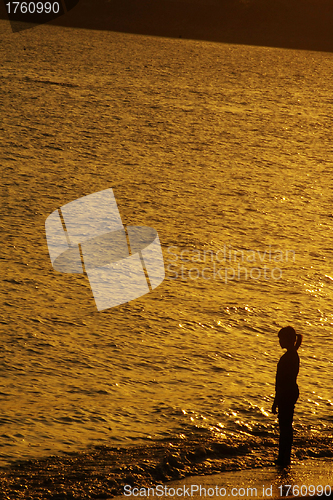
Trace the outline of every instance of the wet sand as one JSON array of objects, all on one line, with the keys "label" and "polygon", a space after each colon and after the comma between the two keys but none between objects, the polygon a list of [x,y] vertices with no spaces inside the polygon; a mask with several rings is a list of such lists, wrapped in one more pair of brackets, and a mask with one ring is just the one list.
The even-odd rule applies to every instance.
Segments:
[{"label": "wet sand", "polygon": [[141,488],[148,488],[155,485],[166,483],[171,480],[178,480],[189,476],[193,476],[217,473],[224,467],[230,469],[237,468],[237,456],[234,463],[230,459],[230,449],[224,445],[217,443],[206,448],[199,442],[187,446],[180,442],[175,441],[148,446],[121,448],[97,447],[88,453],[69,453],[64,456],[53,456],[38,460],[19,461],[0,471],[0,490],[2,494],[0,498],[18,500],[26,498],[38,499],[43,498],[57,499],[78,498],[82,499],[107,498],[122,494],[125,485]]},{"label": "wet sand", "polygon": [[[122,494],[125,485],[141,488],[146,488],[173,480],[179,480],[189,476],[207,475],[216,474],[223,470],[239,469],[239,454],[232,458],[234,450],[222,443],[211,443],[205,446],[199,441],[186,445],[181,440],[145,446],[123,448],[119,447],[112,448],[103,446],[97,447],[85,453],[68,453],[61,456],[52,456],[38,460],[18,461],[0,471],[0,492],[4,495],[0,498],[18,500],[25,498],[48,498],[52,499],[61,498],[78,498],[82,499],[107,498]],[[243,468],[254,466],[250,457],[246,457],[246,450],[244,450]]]},{"label": "wet sand", "polygon": [[329,498],[333,489],[333,471],[328,462],[320,459],[303,460],[284,469],[271,465],[254,469],[232,470],[232,464],[229,460],[229,469],[221,473],[218,468],[223,467],[223,446],[217,445],[210,453],[201,446],[183,448],[182,457],[176,443],[169,443],[169,446],[158,446],[129,449],[100,447],[89,453],[77,454],[70,454],[66,457],[50,457],[46,459],[18,462],[0,472],[0,498],[17,500],[24,499],[59,499],[103,499],[145,496],[163,498],[209,498],[216,500],[221,497],[244,498],[280,498],[293,497],[312,498],[316,496],[323,498]]},{"label": "wet sand", "polygon": [[[193,498],[211,498],[215,500],[228,496],[234,498],[285,498],[289,497],[296,498],[311,498],[318,496],[325,498],[332,497],[333,485],[333,472],[326,462],[318,460],[308,460],[298,463],[294,463],[285,469],[273,466],[265,468],[227,472],[210,476],[200,476],[188,478],[182,481],[169,482],[167,492],[172,493],[174,489],[182,488],[178,493],[185,492],[184,488],[189,488],[189,492],[193,494]],[[169,494],[159,498],[170,498]],[[179,498],[179,496],[174,496],[173,498]]]}]

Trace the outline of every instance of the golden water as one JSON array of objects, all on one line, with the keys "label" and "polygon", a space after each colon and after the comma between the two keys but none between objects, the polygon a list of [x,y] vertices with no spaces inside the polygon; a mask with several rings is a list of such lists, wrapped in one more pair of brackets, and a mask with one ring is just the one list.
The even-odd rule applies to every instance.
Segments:
[{"label": "golden water", "polygon": [[[331,431],[332,413],[331,390],[333,305],[332,204],[332,84],[333,54],[219,44],[43,26],[13,34],[1,20],[0,61],[2,208],[1,292],[4,304],[1,314],[1,461],[87,448],[92,444],[127,444],[177,436],[188,438],[206,432],[222,436],[277,435],[277,423],[271,412],[276,364],[281,354],[276,335],[280,327],[290,324],[304,335],[299,380],[301,394],[295,417],[296,434],[320,436]],[[86,276],[61,274],[52,269],[43,228],[48,214],[78,197],[113,187],[124,225],[147,225],[157,229],[164,252],[166,279],[156,290],[132,302],[98,313]]]}]

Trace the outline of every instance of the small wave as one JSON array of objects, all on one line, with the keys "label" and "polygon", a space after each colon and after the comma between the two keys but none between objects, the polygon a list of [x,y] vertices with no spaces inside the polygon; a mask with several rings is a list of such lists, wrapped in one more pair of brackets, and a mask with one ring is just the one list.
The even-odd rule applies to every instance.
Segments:
[{"label": "small wave", "polygon": [[55,85],[72,88],[79,87],[79,85],[77,84],[63,82],[59,82],[50,80],[38,79],[27,76],[26,76],[22,79],[25,81],[30,81],[36,83],[40,83],[44,84]]}]

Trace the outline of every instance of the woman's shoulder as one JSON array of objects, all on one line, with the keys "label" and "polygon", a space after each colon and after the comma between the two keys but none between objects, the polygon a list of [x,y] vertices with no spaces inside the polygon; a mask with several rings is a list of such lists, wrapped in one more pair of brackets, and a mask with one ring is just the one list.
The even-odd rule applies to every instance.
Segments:
[{"label": "woman's shoulder", "polygon": [[292,348],[286,352],[287,358],[290,360],[298,360],[299,362],[299,355],[296,348]]},{"label": "woman's shoulder", "polygon": [[299,360],[299,356],[297,350],[294,348],[290,349],[288,349],[281,357],[278,364],[289,363],[294,360]]}]

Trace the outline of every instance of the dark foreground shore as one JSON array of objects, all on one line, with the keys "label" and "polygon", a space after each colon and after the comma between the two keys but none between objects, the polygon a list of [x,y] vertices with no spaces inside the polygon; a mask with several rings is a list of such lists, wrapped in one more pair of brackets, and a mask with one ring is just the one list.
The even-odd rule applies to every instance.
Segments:
[{"label": "dark foreground shore", "polygon": [[[275,495],[270,498],[277,498],[278,484],[294,484],[298,481],[305,485],[314,484],[330,484],[332,468],[326,458],[321,458],[322,462],[314,463],[311,458],[296,461],[291,467],[283,470],[273,465],[276,448],[275,443],[268,439],[259,464],[254,444],[235,448],[224,443],[213,441],[203,443],[198,439],[187,444],[180,440],[163,442],[156,444],[124,448],[120,447],[96,447],[87,453],[73,453],[62,456],[53,456],[36,460],[16,462],[0,470],[0,500],[19,500],[23,499],[36,500],[46,499],[57,500],[79,499],[84,500],[107,499],[124,494],[124,485],[129,485],[133,488],[148,488],[163,484],[171,484],[175,481],[178,485],[198,483],[196,476],[201,476],[200,483],[208,487],[217,484],[228,488],[232,486],[271,484],[275,482]],[[320,495],[325,499],[330,495]]]},{"label": "dark foreground shore", "polygon": [[[110,498],[123,493],[126,483],[138,487],[147,487],[173,480],[195,475],[204,475],[218,473],[222,470],[240,469],[239,460],[241,451],[238,447],[236,454],[234,449],[221,443],[211,443],[204,446],[198,442],[192,442],[188,446],[181,442],[168,442],[155,445],[124,448],[95,447],[91,452],[83,453],[74,453],[66,456],[58,457],[54,456],[37,460],[17,462],[6,468],[0,472],[0,499],[11,499],[15,500],[26,499],[96,499]],[[244,467],[254,466],[250,456],[243,460]],[[249,450],[244,448],[244,456]]]},{"label": "dark foreground shore", "polygon": [[[333,4],[330,0],[206,0],[119,0],[79,0],[76,6],[50,23],[61,26],[99,30],[107,30],[147,35],[204,40],[227,43],[266,46],[323,51],[333,51],[333,37],[332,33],[333,17]],[[0,2],[0,19],[7,19],[5,2]],[[14,32],[28,27],[14,22],[12,26]],[[66,3],[74,5],[75,1]]]}]

